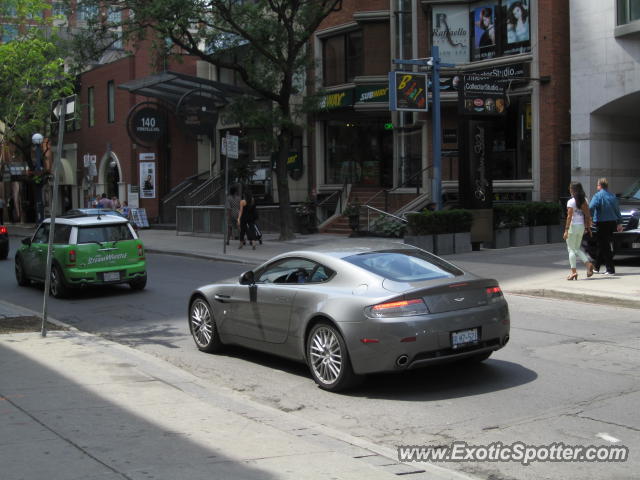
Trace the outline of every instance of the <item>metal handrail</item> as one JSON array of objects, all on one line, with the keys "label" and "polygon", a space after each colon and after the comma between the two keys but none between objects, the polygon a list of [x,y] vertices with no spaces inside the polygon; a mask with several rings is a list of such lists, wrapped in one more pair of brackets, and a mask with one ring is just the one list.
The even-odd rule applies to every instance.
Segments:
[{"label": "metal handrail", "polygon": [[186,190],[193,186],[192,182],[198,179],[202,176],[208,175],[210,172],[201,172],[203,173],[196,174],[186,178],[169,192],[166,197],[162,199],[162,203],[165,204],[172,200],[176,197],[181,194]]},{"label": "metal handrail", "polygon": [[[417,176],[422,174],[433,167],[433,164],[426,167],[410,176],[404,183],[393,188],[388,190],[386,189],[382,189],[374,194],[372,197],[366,200],[365,204],[369,203],[379,196],[380,194],[384,193],[387,195],[392,192],[400,188],[404,187],[412,180]],[[387,203],[385,198],[385,209]]]},{"label": "metal handrail", "polygon": [[370,231],[370,219],[369,210],[373,210],[373,211],[386,216],[391,217],[403,223],[407,223],[409,222],[405,219],[376,208],[369,205],[364,205],[361,207],[367,208],[367,230]]}]

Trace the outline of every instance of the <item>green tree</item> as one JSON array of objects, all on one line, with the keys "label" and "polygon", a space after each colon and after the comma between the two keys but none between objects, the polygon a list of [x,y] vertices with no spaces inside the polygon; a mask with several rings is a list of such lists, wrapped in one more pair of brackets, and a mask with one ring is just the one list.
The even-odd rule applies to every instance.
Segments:
[{"label": "green tree", "polygon": [[[116,38],[114,32],[118,32],[125,44],[132,45],[135,41],[147,38],[152,40],[161,59],[165,55],[187,54],[195,56],[218,67],[231,70],[252,91],[252,95],[236,99],[234,107],[224,113],[241,122],[243,128],[261,131],[270,140],[273,151],[277,152],[276,173],[281,218],[280,239],[293,239],[293,222],[289,191],[286,161],[295,131],[301,121],[298,104],[293,101],[303,88],[305,69],[308,65],[307,47],[312,34],[330,13],[341,8],[342,0],[116,0],[105,2],[98,0],[83,0],[83,7],[97,13],[90,22],[89,28],[78,34],[76,51],[81,53],[81,61],[98,58],[102,48],[107,48]],[[111,11],[120,11],[121,15],[106,15],[104,6],[107,2]],[[264,108],[256,108],[257,103],[264,104]],[[264,101],[256,103],[256,97]]]}]

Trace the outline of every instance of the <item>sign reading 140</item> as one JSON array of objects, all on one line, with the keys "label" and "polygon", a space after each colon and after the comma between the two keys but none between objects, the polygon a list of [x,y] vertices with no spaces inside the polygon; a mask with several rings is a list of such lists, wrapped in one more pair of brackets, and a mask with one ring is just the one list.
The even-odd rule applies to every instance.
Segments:
[{"label": "sign reading 140", "polygon": [[165,124],[162,112],[154,108],[145,107],[138,110],[134,113],[131,124],[133,128],[134,135],[144,143],[155,142],[165,133]]}]

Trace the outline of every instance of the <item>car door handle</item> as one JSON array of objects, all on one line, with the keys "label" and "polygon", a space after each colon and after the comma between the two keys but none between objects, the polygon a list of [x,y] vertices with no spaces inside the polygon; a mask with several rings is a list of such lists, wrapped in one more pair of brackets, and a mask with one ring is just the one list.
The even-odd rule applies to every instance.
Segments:
[{"label": "car door handle", "polygon": [[226,300],[231,298],[231,297],[227,295],[215,294],[214,297],[214,299],[218,301],[223,302]]}]

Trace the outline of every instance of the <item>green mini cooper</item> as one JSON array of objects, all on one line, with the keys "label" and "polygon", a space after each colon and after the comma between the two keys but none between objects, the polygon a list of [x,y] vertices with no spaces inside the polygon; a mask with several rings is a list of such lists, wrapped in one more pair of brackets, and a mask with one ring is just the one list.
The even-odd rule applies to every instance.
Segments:
[{"label": "green mini cooper", "polygon": [[[130,224],[125,218],[109,215],[60,217],[56,219],[53,242],[50,287],[50,294],[59,298],[68,295],[72,288],[96,285],[128,283],[134,291],[144,289],[147,281],[145,253],[143,244]],[[15,272],[17,283],[22,286],[29,285],[31,281],[40,282],[45,281],[48,243],[50,227],[50,219],[46,219],[31,237],[24,238],[15,256]]]}]

